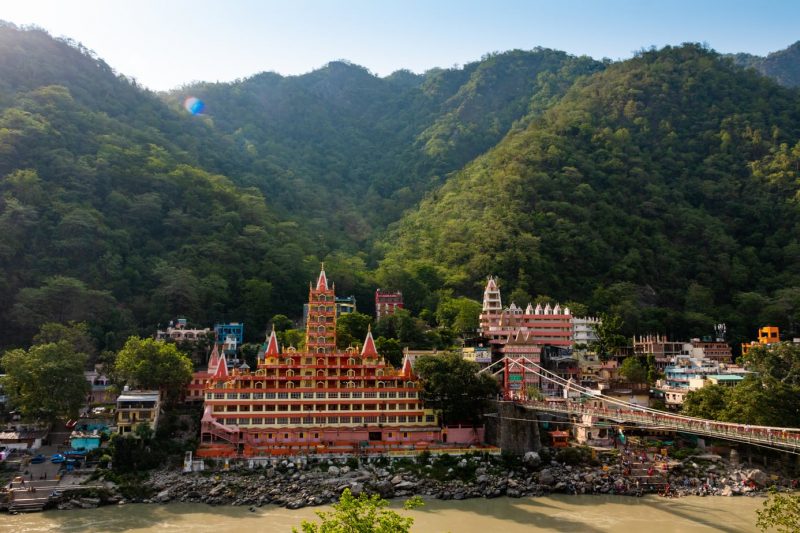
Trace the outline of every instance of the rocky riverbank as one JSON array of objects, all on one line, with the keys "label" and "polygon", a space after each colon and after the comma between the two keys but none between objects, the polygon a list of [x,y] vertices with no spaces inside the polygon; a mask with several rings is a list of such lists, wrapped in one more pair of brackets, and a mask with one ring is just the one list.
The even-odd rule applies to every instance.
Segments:
[{"label": "rocky riverbank", "polygon": [[552,493],[640,495],[648,493],[668,494],[672,496],[697,495],[758,495],[771,485],[781,489],[794,488],[794,482],[777,472],[731,464],[716,456],[699,456],[680,461],[673,461],[639,457],[633,454],[587,461],[573,454],[543,461],[539,454],[531,451],[521,459],[480,456],[453,457],[449,456],[434,457],[424,454],[417,458],[390,459],[376,458],[359,463],[354,460],[328,461],[285,460],[264,466],[244,464],[234,465],[229,470],[184,474],[173,471],[154,472],[144,486],[146,496],[127,497],[114,490],[85,502],[74,497],[58,502],[57,507],[61,509],[130,502],[160,503],[179,502],[218,505],[258,506],[272,504],[292,509],[334,503],[346,487],[357,495],[363,492],[376,493],[385,498],[405,498],[415,495],[446,500],[451,499],[540,496]]}]

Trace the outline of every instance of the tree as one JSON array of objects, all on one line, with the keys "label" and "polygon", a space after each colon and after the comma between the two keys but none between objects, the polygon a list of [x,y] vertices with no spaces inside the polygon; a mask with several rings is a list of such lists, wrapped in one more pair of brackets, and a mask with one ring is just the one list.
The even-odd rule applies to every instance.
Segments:
[{"label": "tree", "polygon": [[447,297],[440,300],[435,313],[436,318],[439,325],[452,329],[456,334],[463,335],[469,332],[474,332],[477,328],[479,324],[479,317],[482,307],[481,303],[464,297],[456,298]]},{"label": "tree", "polygon": [[51,420],[61,416],[76,417],[80,409],[84,405],[90,386],[83,374],[84,367],[86,363],[86,354],[76,352],[73,346],[67,340],[59,342],[35,345],[28,350],[17,349],[6,352],[0,361],[5,369],[4,388],[10,398],[13,405],[20,410],[25,417]]},{"label": "tree", "polygon": [[271,322],[274,327],[276,332],[282,332],[292,328],[294,324],[286,315],[281,314],[277,314],[272,317]]},{"label": "tree", "polygon": [[439,356],[425,356],[416,361],[416,372],[421,377],[423,394],[426,404],[442,412],[443,423],[476,423],[480,420],[489,400],[495,396],[499,390],[499,385],[493,377],[487,374],[478,374],[479,366],[475,363],[465,360],[457,354],[451,353]]},{"label": "tree", "polygon": [[762,380],[778,381],[789,385],[800,386],[800,346],[793,343],[784,342],[774,344],[769,346],[759,345],[752,348],[743,356],[742,361],[747,368],[758,373]]},{"label": "tree", "polygon": [[686,396],[682,408],[682,412],[689,416],[717,420],[722,420],[726,402],[725,396],[726,392],[726,387],[719,385],[707,385],[699,389],[690,391]]},{"label": "tree", "polygon": [[343,349],[353,345],[362,343],[366,336],[368,328],[371,323],[372,318],[368,315],[356,312],[343,314],[339,317],[336,324],[337,342],[337,347]]},{"label": "tree", "polygon": [[33,344],[37,345],[40,344],[57,343],[61,341],[66,341],[71,345],[75,352],[85,354],[91,360],[97,356],[97,348],[95,342],[90,333],[88,324],[85,322],[70,322],[67,324],[49,322],[41,325],[39,332],[33,337]]},{"label": "tree", "polygon": [[600,322],[595,325],[595,333],[598,339],[594,342],[590,344],[590,348],[599,356],[601,360],[605,361],[619,349],[627,344],[627,340],[625,336],[621,334],[623,323],[620,316],[600,313]]},{"label": "tree", "polygon": [[[394,511],[386,509],[388,502],[377,495],[369,496],[363,492],[356,498],[349,489],[345,488],[338,503],[333,505],[334,512],[316,512],[322,523],[303,521],[301,527],[302,533],[408,533],[414,521],[412,517],[405,517]],[[414,497],[404,502],[404,509],[408,510],[424,505],[419,497]],[[297,529],[293,527],[293,533],[298,533]]]},{"label": "tree", "polygon": [[294,347],[301,351],[305,345],[305,332],[298,329],[287,329],[283,331],[277,332],[277,337],[281,347],[285,348],[290,346]]},{"label": "tree", "polygon": [[377,351],[382,356],[391,364],[397,368],[401,365],[403,357],[403,351],[400,342],[396,339],[392,338],[388,339],[380,335],[375,341]]},{"label": "tree", "polygon": [[11,317],[20,325],[34,328],[44,323],[51,322],[63,323],[71,321],[95,320],[100,317],[110,309],[116,301],[108,292],[90,289],[80,280],[63,276],[54,276],[49,278],[38,288],[26,288],[21,290],[11,311]]},{"label": "tree", "polygon": [[166,393],[168,400],[173,401],[177,400],[191,380],[192,374],[192,364],[188,357],[179,351],[174,344],[152,339],[142,339],[138,337],[130,337],[118,354],[115,364],[115,372],[117,376],[128,384],[138,388],[147,389],[156,389]]},{"label": "tree", "polygon": [[763,531],[774,529],[781,533],[793,533],[800,530],[800,494],[795,493],[785,494],[772,490],[768,498],[763,502],[762,509],[756,511],[757,517],[756,526]]},{"label": "tree", "polygon": [[631,356],[624,360],[619,369],[619,375],[623,377],[626,381],[634,383],[643,383],[647,382],[648,374],[648,370],[641,362],[637,356]]}]

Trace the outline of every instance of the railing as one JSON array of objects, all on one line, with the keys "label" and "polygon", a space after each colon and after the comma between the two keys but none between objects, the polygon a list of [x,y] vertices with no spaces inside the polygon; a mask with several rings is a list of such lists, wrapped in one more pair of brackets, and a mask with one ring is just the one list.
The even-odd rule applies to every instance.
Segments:
[{"label": "railing", "polygon": [[800,428],[788,428],[755,426],[727,423],[710,420],[698,419],[634,409],[616,409],[589,407],[575,402],[553,402],[528,400],[517,402],[536,410],[562,413],[572,415],[586,415],[596,418],[609,418],[616,421],[635,422],[643,425],[663,427],[697,435],[708,436],[771,447],[793,450],[800,454]]}]

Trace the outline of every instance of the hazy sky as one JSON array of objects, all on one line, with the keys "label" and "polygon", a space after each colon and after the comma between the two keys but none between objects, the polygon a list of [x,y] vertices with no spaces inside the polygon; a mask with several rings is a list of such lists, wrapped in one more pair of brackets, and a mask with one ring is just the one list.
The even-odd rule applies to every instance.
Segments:
[{"label": "hazy sky", "polygon": [[434,66],[448,67],[473,61],[489,52],[542,46],[595,57],[626,58],[639,48],[686,42],[705,42],[720,52],[748,52],[760,55],[783,48],[800,39],[800,0],[656,0],[491,0],[339,0],[219,0],[1,0],[0,19],[20,25],[36,24],[56,36],[68,36],[94,51],[116,70],[155,90],[169,89],[191,81],[227,81],[270,70],[283,74],[301,74],[335,59],[347,59],[383,76],[403,67],[420,73]]}]

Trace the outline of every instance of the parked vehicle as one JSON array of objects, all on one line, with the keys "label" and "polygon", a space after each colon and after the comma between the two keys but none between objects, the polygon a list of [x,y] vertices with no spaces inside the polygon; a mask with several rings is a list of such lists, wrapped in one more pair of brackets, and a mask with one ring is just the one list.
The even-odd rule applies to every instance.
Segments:
[{"label": "parked vehicle", "polygon": [[84,449],[71,449],[64,452],[64,455],[68,458],[74,458],[81,459],[85,457],[87,453],[88,452]]},{"label": "parked vehicle", "polygon": [[54,454],[51,458],[51,462],[55,464],[65,463],[66,458],[64,455],[60,454]]},{"label": "parked vehicle", "polygon": [[42,454],[38,454],[30,460],[31,465],[32,464],[40,464],[45,462],[46,461],[46,457]]}]

